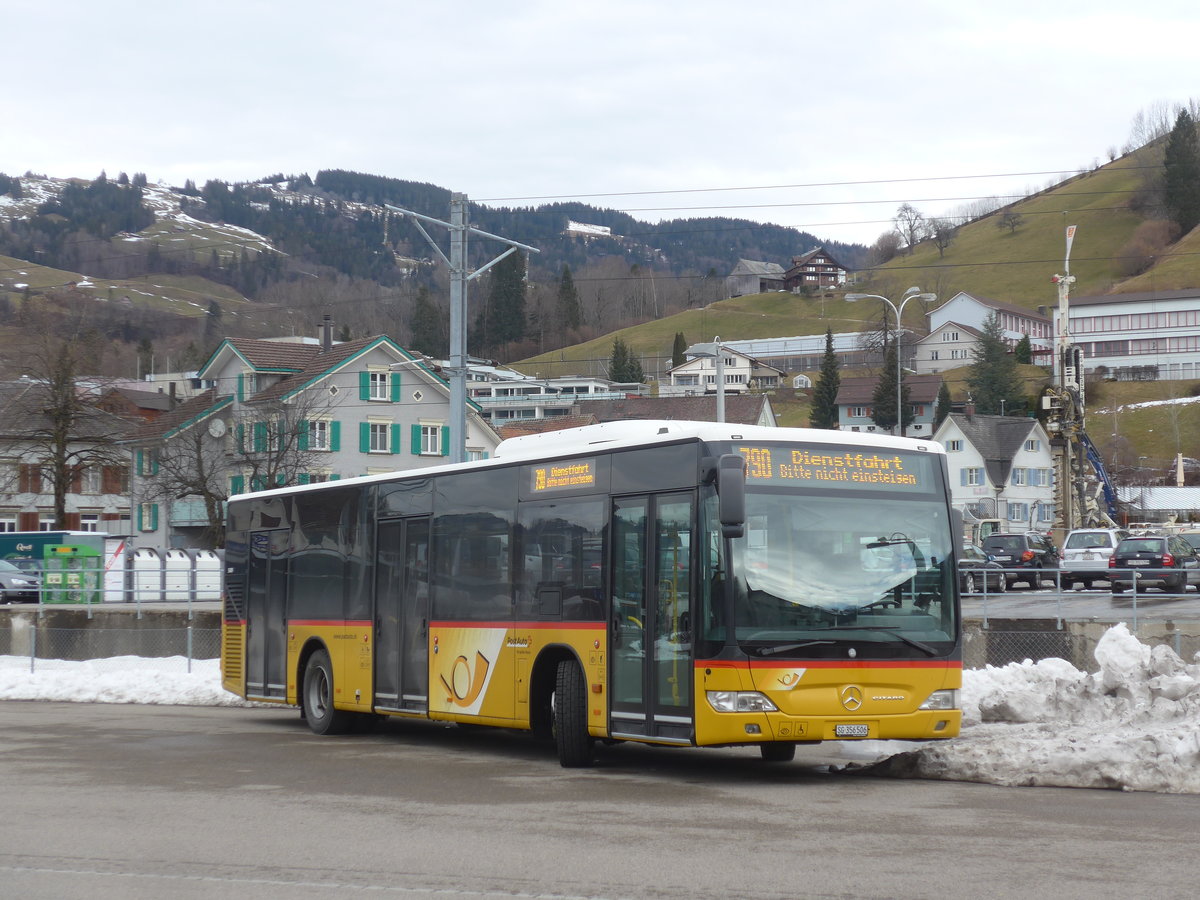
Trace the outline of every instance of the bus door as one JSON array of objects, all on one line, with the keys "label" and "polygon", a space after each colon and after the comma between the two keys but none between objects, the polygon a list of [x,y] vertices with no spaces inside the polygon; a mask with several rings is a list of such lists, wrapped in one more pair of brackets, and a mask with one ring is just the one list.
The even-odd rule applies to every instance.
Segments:
[{"label": "bus door", "polygon": [[286,529],[267,530],[250,533],[246,603],[247,645],[246,689],[248,698],[286,698],[287,602],[287,552],[289,533]]},{"label": "bus door", "polygon": [[670,743],[691,743],[693,727],[691,611],[693,494],[675,493],[614,499],[612,559],[613,602],[610,641],[610,734],[615,737],[647,737]]},{"label": "bus door", "polygon": [[428,705],[428,671],[429,559],[430,519],[424,516],[381,521],[378,525],[376,547],[374,685],[374,706],[378,709],[426,713]]}]

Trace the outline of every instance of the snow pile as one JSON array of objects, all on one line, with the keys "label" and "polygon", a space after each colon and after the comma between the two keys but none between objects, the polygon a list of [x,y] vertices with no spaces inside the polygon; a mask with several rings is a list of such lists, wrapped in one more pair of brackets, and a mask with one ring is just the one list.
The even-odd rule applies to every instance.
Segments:
[{"label": "snow pile", "polygon": [[964,727],[959,739],[931,744],[886,759],[871,768],[872,773],[1013,785],[1068,786],[1200,794],[1200,664],[1187,664],[1167,646],[1144,646],[1122,623],[1110,629],[1098,643],[1094,654],[1101,671],[1088,675],[1060,658],[964,671]]},{"label": "snow pile", "polygon": [[193,660],[189,674],[186,657],[148,658],[130,656],[84,661],[37,659],[32,673],[28,657],[0,656],[0,700],[21,700],[214,706],[254,706],[225,691],[220,684],[219,663],[217,659]]}]

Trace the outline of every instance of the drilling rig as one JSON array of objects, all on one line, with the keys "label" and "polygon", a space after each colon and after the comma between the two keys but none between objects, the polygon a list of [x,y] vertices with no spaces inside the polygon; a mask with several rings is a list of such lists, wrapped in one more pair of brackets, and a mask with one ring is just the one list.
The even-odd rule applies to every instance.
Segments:
[{"label": "drilling rig", "polygon": [[1068,311],[1070,286],[1076,281],[1070,274],[1069,259],[1076,228],[1073,224],[1066,229],[1066,251],[1063,274],[1054,276],[1052,280],[1057,285],[1058,303],[1055,317],[1053,371],[1052,383],[1043,393],[1041,400],[1055,465],[1056,527],[1066,531],[1083,527],[1115,527],[1117,514],[1115,489],[1105,469],[1102,458],[1087,434],[1085,426],[1085,384],[1082,349],[1071,342]]}]

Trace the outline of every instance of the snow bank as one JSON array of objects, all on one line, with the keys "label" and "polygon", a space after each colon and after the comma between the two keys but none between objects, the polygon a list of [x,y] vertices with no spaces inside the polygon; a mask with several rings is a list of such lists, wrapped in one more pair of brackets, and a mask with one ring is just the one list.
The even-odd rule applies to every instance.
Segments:
[{"label": "snow bank", "polygon": [[959,739],[931,744],[889,758],[868,768],[874,774],[983,782],[1004,785],[1068,786],[1200,794],[1200,665],[1186,663],[1167,646],[1144,646],[1122,623],[1110,629],[1098,643],[1094,654],[1101,671],[1089,675],[1058,658],[964,671],[964,728]]}]

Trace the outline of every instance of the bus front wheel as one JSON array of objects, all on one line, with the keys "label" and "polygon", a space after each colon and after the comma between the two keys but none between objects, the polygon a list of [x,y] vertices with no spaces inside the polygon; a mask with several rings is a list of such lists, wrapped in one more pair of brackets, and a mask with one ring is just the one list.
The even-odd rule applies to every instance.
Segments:
[{"label": "bus front wheel", "polygon": [[560,763],[563,767],[572,768],[590,766],[593,760],[594,742],[588,731],[587,722],[587,685],[585,676],[579,664],[571,659],[558,664],[554,705],[554,731]]},{"label": "bus front wheel", "polygon": [[302,692],[302,706],[305,719],[312,732],[324,735],[345,733],[351,724],[351,713],[334,709],[334,680],[331,661],[328,652],[322,649],[313,653],[305,667]]}]

